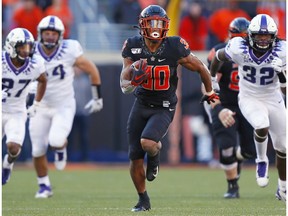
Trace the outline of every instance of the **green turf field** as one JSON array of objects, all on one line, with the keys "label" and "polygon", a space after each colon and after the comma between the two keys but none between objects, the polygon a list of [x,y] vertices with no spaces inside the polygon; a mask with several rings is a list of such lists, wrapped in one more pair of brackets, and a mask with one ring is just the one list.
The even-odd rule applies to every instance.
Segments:
[{"label": "green turf field", "polygon": [[135,205],[138,198],[129,176],[128,167],[116,167],[111,166],[92,169],[68,169],[64,171],[57,171],[53,169],[50,172],[50,179],[52,183],[54,195],[48,199],[40,200],[34,198],[35,193],[38,189],[34,171],[31,169],[25,169],[18,167],[16,163],[10,182],[6,185],[2,187],[2,216],[131,216],[145,215],[158,216],[199,216],[203,215],[208,216],[241,216],[247,215],[260,216],[271,215],[275,216],[286,215],[285,203],[276,200],[274,195],[277,185],[277,174],[275,168],[270,168],[270,182],[267,188],[260,188],[256,185],[254,169],[245,167],[242,173],[240,181],[240,199],[234,200],[227,200],[222,198],[227,186],[224,180],[224,175],[223,171],[219,169],[199,168],[162,167],[159,175],[155,181],[151,183],[147,183],[148,192],[151,200],[152,210],[148,212],[135,213],[130,211],[131,207]]}]

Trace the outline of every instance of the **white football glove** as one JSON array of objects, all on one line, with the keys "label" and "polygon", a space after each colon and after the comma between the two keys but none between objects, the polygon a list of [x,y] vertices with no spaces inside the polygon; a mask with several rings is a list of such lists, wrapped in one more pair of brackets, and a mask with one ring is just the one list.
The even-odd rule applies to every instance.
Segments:
[{"label": "white football glove", "polygon": [[271,65],[275,71],[277,73],[281,73],[282,69],[282,60],[280,58],[274,57],[274,58],[271,63]]},{"label": "white football glove", "polygon": [[2,90],[2,102],[6,102],[5,101],[8,96],[8,92],[7,94],[6,90]]},{"label": "white football glove", "polygon": [[92,99],[86,104],[84,108],[87,109],[89,109],[89,113],[97,112],[101,110],[103,107],[103,100],[102,98],[98,98],[96,99]]},{"label": "white football glove", "polygon": [[220,92],[220,88],[217,80],[217,76],[213,77],[211,77],[212,85],[213,90],[218,92],[219,90]]},{"label": "white football glove", "polygon": [[29,118],[31,118],[35,116],[39,105],[39,102],[38,101],[34,101],[34,103],[28,108],[27,113]]}]

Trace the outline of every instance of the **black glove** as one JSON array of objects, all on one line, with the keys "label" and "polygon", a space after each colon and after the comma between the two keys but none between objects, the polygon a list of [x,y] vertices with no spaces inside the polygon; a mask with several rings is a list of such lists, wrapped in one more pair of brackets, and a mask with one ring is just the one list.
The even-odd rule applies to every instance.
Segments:
[{"label": "black glove", "polygon": [[208,95],[207,94],[203,95],[200,102],[201,104],[205,102],[203,101],[207,101],[208,104],[212,103],[210,102],[215,102],[215,100],[219,100],[220,99],[218,95],[214,92],[212,94]]},{"label": "black glove", "polygon": [[[135,86],[141,85],[142,83],[146,81],[149,76],[149,73],[146,72],[147,68],[147,64],[145,63],[143,59],[140,60],[136,62],[131,65],[133,72],[133,76],[131,80],[131,84]],[[136,66],[139,62],[139,67],[137,68]]]}]

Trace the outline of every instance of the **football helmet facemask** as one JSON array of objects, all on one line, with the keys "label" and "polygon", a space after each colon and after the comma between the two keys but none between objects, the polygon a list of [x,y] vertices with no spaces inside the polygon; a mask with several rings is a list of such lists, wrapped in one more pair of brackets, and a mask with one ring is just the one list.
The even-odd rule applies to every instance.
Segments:
[{"label": "football helmet facemask", "polygon": [[247,37],[247,30],[249,26],[250,22],[246,18],[242,17],[238,17],[233,20],[232,21],[229,26],[229,38],[232,39],[234,37],[243,37],[243,38]]},{"label": "football helmet facemask", "polygon": [[[62,42],[65,29],[62,21],[56,16],[47,16],[43,18],[38,25],[37,29],[38,33],[38,41],[43,44],[46,48],[51,49],[52,49],[56,46]],[[44,41],[44,40],[42,37],[42,32],[46,30],[49,30],[58,32],[59,34],[59,36],[57,40],[53,39],[48,40]]]},{"label": "football helmet facemask", "polygon": [[170,20],[167,15],[165,10],[161,7],[157,5],[151,5],[142,10],[139,19],[140,34],[144,37],[153,40],[161,40],[166,37],[166,35],[169,29],[169,24]]},{"label": "football helmet facemask", "polygon": [[[16,28],[9,32],[9,33],[6,38],[4,47],[5,51],[9,54],[11,58],[16,58],[16,57],[21,61],[25,61],[27,58],[32,57],[32,56],[34,52],[34,38],[30,31],[24,28]],[[30,46],[28,46],[29,50],[25,51],[25,55],[23,56],[21,56],[19,50],[17,48],[27,44]]]},{"label": "football helmet facemask", "polygon": [[[250,24],[248,28],[248,37],[250,46],[255,50],[259,52],[266,52],[271,49],[275,44],[275,42],[278,30],[277,26],[273,19],[268,15],[264,14],[259,14],[252,19]],[[257,35],[271,35],[271,39],[258,39],[254,37]]]}]

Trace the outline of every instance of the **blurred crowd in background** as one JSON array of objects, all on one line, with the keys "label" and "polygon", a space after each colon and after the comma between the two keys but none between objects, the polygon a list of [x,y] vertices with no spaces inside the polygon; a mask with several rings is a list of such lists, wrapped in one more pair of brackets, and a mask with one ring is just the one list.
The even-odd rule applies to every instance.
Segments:
[{"label": "blurred crowd in background", "polygon": [[138,17],[143,8],[151,4],[157,4],[166,9],[168,14],[173,22],[172,28],[177,29],[175,33],[181,36],[188,41],[192,51],[204,50],[208,50],[218,43],[226,40],[228,25],[236,17],[245,17],[249,19],[253,18],[256,14],[263,13],[269,14],[276,22],[279,28],[279,37],[286,38],[286,0],[253,0],[249,1],[245,0],[240,1],[232,0],[134,0],[2,0],[2,35],[4,39],[8,31],[15,27],[21,26],[31,31],[35,38],[37,38],[36,26],[44,16],[53,14],[61,18],[65,26],[65,38],[79,39],[79,32],[77,32],[79,24],[95,22],[98,23],[138,25]]},{"label": "blurred crowd in background", "polygon": [[[151,4],[157,4],[165,8],[171,20],[169,35],[178,35],[187,40],[192,51],[208,51],[216,44],[227,40],[229,23],[236,17],[245,17],[249,20],[259,13],[269,14],[277,22],[279,31],[277,35],[281,38],[286,38],[286,0],[266,0],[245,0],[239,1],[231,0],[107,0],[2,0],[2,43],[10,30],[16,27],[27,27],[37,40],[37,25],[44,16],[55,15],[62,19],[65,26],[65,33],[64,38],[78,39],[85,50],[89,48],[94,52],[109,51],[113,50],[120,53],[123,42],[130,35],[136,35],[133,26],[138,25],[138,17],[143,8]],[[213,144],[211,136],[211,127],[203,108],[199,103],[201,96],[199,76],[184,72],[182,76],[182,98],[181,102],[182,116],[181,135],[180,139],[181,145],[181,161],[188,162],[212,162],[217,156],[217,149]],[[84,109],[85,97],[89,94],[89,79],[80,71],[76,71],[75,83],[77,106],[77,110],[72,131],[69,139],[68,154],[71,160],[80,161],[95,160],[88,155],[92,151],[89,142],[88,126],[92,123]],[[31,153],[29,145],[24,144],[21,158],[28,161]],[[176,151],[172,150],[167,156],[172,161]],[[98,44],[94,46],[89,44],[89,40]],[[170,133],[167,138],[174,140]],[[119,149],[126,148],[126,143],[124,147],[114,147]],[[111,47],[113,40],[116,45]],[[108,109],[108,106],[104,105],[104,109]],[[129,34],[125,35],[126,29]],[[194,80],[193,86],[190,81]],[[103,81],[105,86],[105,75]],[[169,149],[173,147],[172,143]],[[105,72],[109,71],[108,67]],[[121,65],[119,65],[119,73]]]}]

